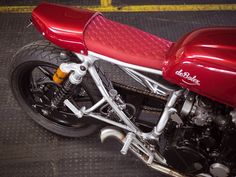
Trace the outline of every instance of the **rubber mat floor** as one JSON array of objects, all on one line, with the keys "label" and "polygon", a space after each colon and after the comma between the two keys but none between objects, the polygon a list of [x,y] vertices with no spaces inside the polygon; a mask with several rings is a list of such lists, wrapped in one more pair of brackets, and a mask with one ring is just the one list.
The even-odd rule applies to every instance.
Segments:
[{"label": "rubber mat floor", "polygon": [[[164,176],[159,173],[147,167],[135,157],[131,156],[124,156],[120,155],[119,151],[106,147],[100,143],[98,134],[84,138],[67,138],[55,135],[38,126],[24,113],[14,99],[8,85],[8,67],[11,58],[18,49],[28,43],[42,38],[32,27],[26,28],[30,14],[0,14],[0,96],[0,118],[1,122],[0,129],[0,176],[3,177],[96,177],[150,177]],[[235,25],[236,20],[236,12],[222,12],[167,12],[145,13],[108,13],[104,15],[111,19],[134,26],[159,36],[175,41],[184,34],[194,29],[209,26],[218,26]],[[130,80],[126,79],[124,75],[115,76],[110,74],[112,69],[105,66],[106,71],[112,79],[129,84]]]}]

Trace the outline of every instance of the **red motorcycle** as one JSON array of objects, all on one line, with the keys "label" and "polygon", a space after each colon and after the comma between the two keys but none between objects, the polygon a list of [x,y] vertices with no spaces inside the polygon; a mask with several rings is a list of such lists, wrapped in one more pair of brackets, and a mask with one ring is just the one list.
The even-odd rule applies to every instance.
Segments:
[{"label": "red motorcycle", "polygon": [[[102,142],[106,141],[112,138],[121,143],[121,153],[125,154],[129,151],[133,153],[145,163],[155,170],[173,176],[227,177],[236,175],[236,117],[236,28],[230,27],[206,28],[193,31],[174,43],[132,27],[115,22],[105,18],[102,13],[46,3],[42,3],[33,10],[32,17],[32,23],[47,40],[36,41],[23,47],[15,54],[11,63],[10,80],[11,88],[21,107],[38,123],[45,128],[53,132],[64,136],[77,137],[87,136],[99,130],[101,131],[100,137]],[[103,71],[101,61],[109,62],[124,72],[126,76],[140,84],[145,90],[115,82],[108,78],[106,72]]]}]

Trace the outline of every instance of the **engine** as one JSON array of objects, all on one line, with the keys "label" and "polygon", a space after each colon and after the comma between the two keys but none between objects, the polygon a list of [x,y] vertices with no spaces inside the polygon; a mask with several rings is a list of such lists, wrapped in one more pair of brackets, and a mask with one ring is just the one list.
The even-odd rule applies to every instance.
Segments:
[{"label": "engine", "polygon": [[227,112],[226,108],[225,110],[225,105],[222,105],[207,98],[199,96],[195,96],[195,94],[190,92],[186,95],[186,99],[180,111],[181,117],[188,117],[190,121],[190,123],[194,124],[198,126],[203,126],[210,125],[212,122],[221,128],[221,129],[225,127],[228,122],[229,119],[224,115],[228,114],[229,116],[229,111]]},{"label": "engine", "polygon": [[230,174],[236,174],[236,146],[234,142],[236,138],[236,125],[234,120],[236,120],[236,111],[233,111],[232,108],[226,106],[208,99],[204,97],[198,96],[192,93],[188,93],[183,100],[181,106],[179,108],[182,121],[181,123],[177,121],[173,118],[168,124],[160,140],[160,148],[162,153],[167,160],[168,164],[190,175],[194,175],[202,173],[209,174],[214,176],[226,177]]}]

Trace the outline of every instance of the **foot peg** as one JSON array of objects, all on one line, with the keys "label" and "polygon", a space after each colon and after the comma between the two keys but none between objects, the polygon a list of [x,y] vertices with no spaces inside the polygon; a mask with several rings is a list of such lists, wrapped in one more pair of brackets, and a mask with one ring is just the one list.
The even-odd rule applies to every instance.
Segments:
[{"label": "foot peg", "polygon": [[[178,177],[184,177],[183,175],[164,166],[155,162],[157,160],[158,161],[161,163],[166,164],[166,160],[162,157],[158,156],[160,155],[156,153],[154,153],[147,148],[143,143],[136,138],[135,134],[131,132],[126,135],[120,131],[111,127],[106,127],[101,130],[100,138],[103,143],[107,138],[114,137],[118,139],[119,141],[123,143],[123,148],[121,149],[121,153],[124,154],[126,154],[127,153],[129,148],[133,153],[135,155],[140,159],[146,164],[152,168],[165,174]],[[207,176],[200,176],[203,177],[209,177]],[[129,147],[132,145],[132,148]]]},{"label": "foot peg", "polygon": [[137,148],[149,158],[146,161],[147,165],[151,165],[153,163],[154,157],[153,153],[148,150],[135,136],[135,134],[130,132],[130,133],[127,134],[126,137],[123,142],[124,144],[120,152],[122,153],[120,154],[126,155],[129,149],[133,142],[134,147]]},{"label": "foot peg", "polygon": [[126,137],[126,139],[124,143],[123,147],[120,152],[122,153],[120,154],[126,155],[133,140],[135,136],[133,133],[128,133]]},{"label": "foot peg", "polygon": [[[104,142],[107,138],[111,137],[115,137],[123,143],[123,146],[120,152],[122,153],[120,154],[126,155],[129,149],[130,149],[132,153],[133,153],[143,160],[147,165],[151,166],[153,163],[154,158],[161,159],[160,157],[156,157],[153,152],[148,149],[139,139],[137,139],[135,134],[131,132],[129,132],[126,136],[120,131],[113,128],[107,127],[108,128],[103,128],[101,131],[100,137],[102,142]],[[132,147],[132,148],[129,147],[133,146]]]},{"label": "foot peg", "polygon": [[149,166],[153,163],[154,157],[153,155],[150,155],[147,161],[147,165]]}]

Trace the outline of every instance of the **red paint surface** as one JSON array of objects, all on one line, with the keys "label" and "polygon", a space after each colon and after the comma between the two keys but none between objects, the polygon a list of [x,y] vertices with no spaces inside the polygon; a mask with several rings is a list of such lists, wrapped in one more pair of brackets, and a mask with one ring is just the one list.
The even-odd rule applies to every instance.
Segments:
[{"label": "red paint surface", "polygon": [[164,61],[166,57],[167,52],[172,44],[172,42],[166,40],[161,38],[145,32],[133,27],[115,22],[108,19],[102,16],[96,16],[91,22],[86,29],[84,39],[88,50],[110,57],[127,63],[156,69],[161,70]]},{"label": "red paint surface", "polygon": [[76,52],[81,52],[82,49],[86,55],[88,50],[132,64],[157,69],[163,69],[163,77],[167,80],[195,92],[206,96],[223,103],[236,107],[236,28],[209,28],[197,30],[185,36],[175,44],[171,42],[129,26],[118,23],[107,19],[95,12],[66,6],[43,3],[34,9],[32,16],[32,21],[39,31],[44,34],[46,38],[60,47]]},{"label": "red paint surface", "polygon": [[32,13],[32,21],[38,30],[49,40],[59,46],[68,50],[76,52],[81,52],[82,49],[86,55],[87,51],[86,47],[84,44],[83,34],[86,27],[89,23],[95,16],[99,14],[99,13],[87,10],[60,5],[58,5],[47,3],[42,3],[34,9]]},{"label": "red paint surface", "polygon": [[42,3],[34,9],[32,16],[32,20],[37,29],[49,40],[55,44],[61,47],[74,52],[81,52],[81,49],[86,55],[88,50],[128,63],[161,70],[164,61],[166,57],[167,52],[172,44],[172,42],[166,40],[132,27],[109,20],[104,17],[100,14],[95,12],[66,6],[47,3]]},{"label": "red paint surface", "polygon": [[[197,30],[185,36],[174,45],[171,49],[168,56],[163,69],[163,74],[165,79],[190,90],[200,94],[211,98],[217,101],[236,107],[236,28],[231,27],[227,28],[209,28]],[[198,85],[196,80],[199,80],[200,85]],[[187,75],[189,76],[187,80]]]}]

